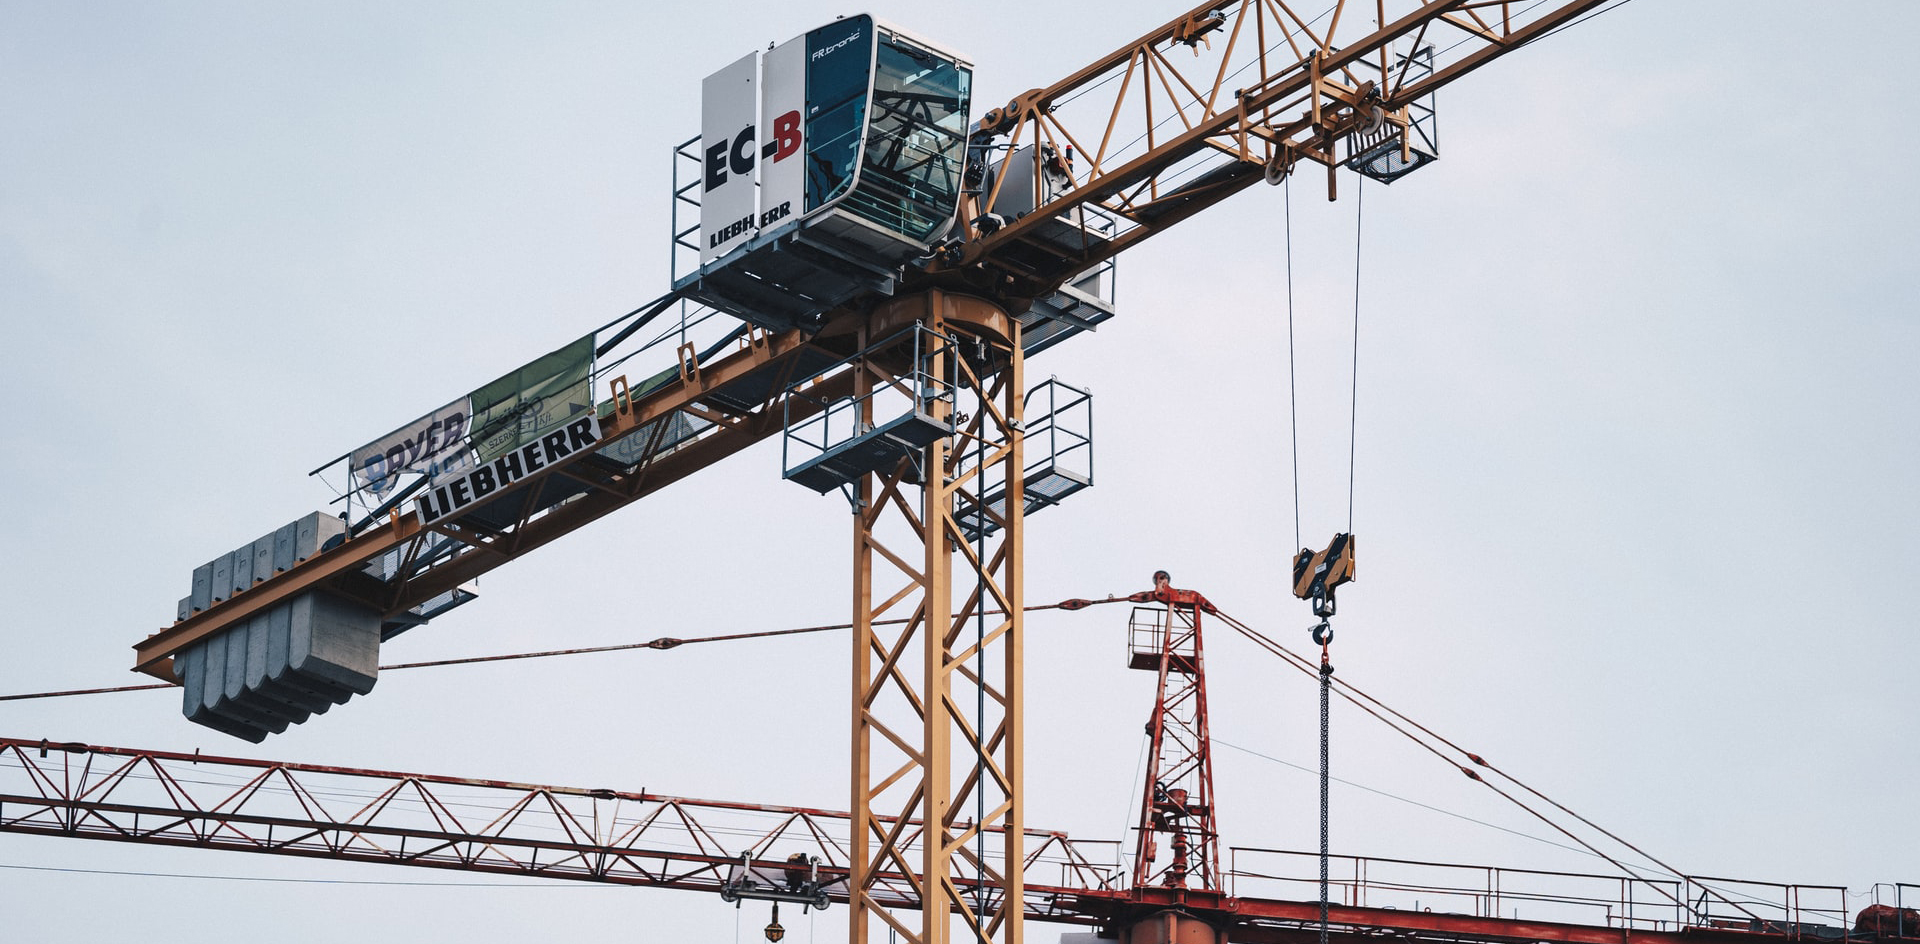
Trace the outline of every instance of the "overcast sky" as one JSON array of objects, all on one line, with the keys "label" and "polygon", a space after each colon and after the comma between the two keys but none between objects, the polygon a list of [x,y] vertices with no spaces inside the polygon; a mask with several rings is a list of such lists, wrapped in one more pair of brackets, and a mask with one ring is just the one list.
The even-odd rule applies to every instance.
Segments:
[{"label": "overcast sky", "polygon": [[[1916,72],[1905,66],[1920,7],[1892,0],[1835,5],[1639,0],[1468,77],[1441,96],[1442,160],[1399,184],[1364,188],[1354,510],[1361,578],[1342,594],[1339,674],[1685,871],[1824,886],[1920,880],[1917,585],[1915,232]],[[669,146],[697,133],[699,79],[738,56],[855,10],[812,3],[628,4],[0,3],[0,385],[4,385],[0,694],[132,683],[130,645],[169,622],[194,566],[333,498],[307,471],[666,290]],[[1285,592],[1294,521],[1287,410],[1284,190],[1257,187],[1124,257],[1117,319],[1029,365],[1096,393],[1096,487],[1032,520],[1026,544],[1030,603],[1144,590],[1155,568],[1302,650],[1309,614]],[[372,694],[254,747],[186,722],[174,691],[0,703],[0,734],[846,809],[846,639],[821,636],[387,675]],[[461,881],[457,874],[0,835],[0,896],[11,940],[368,940],[726,940],[737,914],[712,896],[534,883],[495,888],[323,884]],[[769,442],[486,578],[479,601],[387,646],[388,662],[843,622],[849,597],[846,502],[784,482]],[[1028,822],[1090,838],[1124,838],[1152,678],[1125,669],[1123,607],[1031,618]],[[1311,173],[1291,188],[1301,390],[1301,521],[1316,547],[1347,525],[1347,391],[1355,266],[1356,179],[1331,206]],[[1069,6],[985,0],[871,9],[974,59],[980,108],[1060,77],[1181,11],[1141,0]],[[1336,852],[1598,872],[1597,862],[1350,787],[1334,791]],[[1315,760],[1313,689],[1241,640],[1209,634],[1215,736],[1306,768]],[[1345,712],[1334,717],[1335,775],[1454,813],[1537,834],[1538,827]],[[1218,819],[1230,845],[1309,849],[1315,841],[1314,779],[1297,768],[1220,749]],[[791,942],[838,938],[838,908],[814,928],[788,915]]]}]

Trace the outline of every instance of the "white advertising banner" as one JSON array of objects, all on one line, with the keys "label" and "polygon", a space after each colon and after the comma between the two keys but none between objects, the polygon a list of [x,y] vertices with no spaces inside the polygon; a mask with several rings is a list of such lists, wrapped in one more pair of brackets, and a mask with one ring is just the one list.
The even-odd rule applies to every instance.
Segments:
[{"label": "white advertising banner", "polygon": [[397,483],[397,477],[404,473],[420,473],[431,477],[458,470],[472,464],[472,453],[465,443],[472,423],[469,398],[463,397],[353,452],[351,456],[351,468],[355,486],[366,489],[376,501],[383,500]]},{"label": "white advertising banner", "polygon": [[758,106],[757,83],[760,53],[754,52],[708,76],[702,84],[702,114],[701,265],[720,257],[754,232],[757,215],[755,168],[758,147],[756,141]]}]

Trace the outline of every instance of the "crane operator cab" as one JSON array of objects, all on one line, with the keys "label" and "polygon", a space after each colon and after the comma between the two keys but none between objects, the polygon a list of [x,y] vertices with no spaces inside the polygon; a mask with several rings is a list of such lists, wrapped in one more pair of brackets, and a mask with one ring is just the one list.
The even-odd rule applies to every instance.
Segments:
[{"label": "crane operator cab", "polygon": [[699,268],[674,283],[685,295],[770,330],[815,326],[821,313],[865,292],[890,292],[901,264],[925,255],[953,229],[962,189],[971,88],[970,63],[865,15],[842,18],[771,49],[750,54],[704,79],[699,159]]}]

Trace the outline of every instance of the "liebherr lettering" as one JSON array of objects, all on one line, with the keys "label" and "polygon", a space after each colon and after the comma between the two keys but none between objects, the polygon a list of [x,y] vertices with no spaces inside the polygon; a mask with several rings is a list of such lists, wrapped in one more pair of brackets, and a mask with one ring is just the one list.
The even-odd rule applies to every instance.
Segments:
[{"label": "liebherr lettering", "polygon": [[[719,229],[709,237],[710,248],[716,248],[756,228],[756,217],[749,215],[732,222]],[[759,228],[764,228],[790,215],[791,211],[791,201],[786,201],[759,214],[757,219]]]},{"label": "liebherr lettering", "polygon": [[430,525],[479,503],[497,493],[510,488],[523,479],[579,451],[590,449],[599,442],[601,434],[596,414],[590,413],[544,436],[471,471],[459,478],[431,489],[429,493],[415,500],[417,517],[423,526]]},{"label": "liebherr lettering", "polygon": [[755,217],[748,215],[725,225],[709,236],[709,248],[716,248],[746,233],[753,228]]}]

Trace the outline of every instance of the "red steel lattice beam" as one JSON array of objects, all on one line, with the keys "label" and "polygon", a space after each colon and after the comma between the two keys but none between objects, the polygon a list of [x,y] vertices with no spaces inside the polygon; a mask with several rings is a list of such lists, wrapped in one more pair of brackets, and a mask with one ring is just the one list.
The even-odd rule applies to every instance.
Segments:
[{"label": "red steel lattice beam", "polygon": [[[822,809],[684,798],[651,793],[565,787],[0,737],[0,832],[70,837],[715,892],[745,851],[761,867],[778,868],[793,851],[821,856],[823,875],[845,876],[847,813]],[[1112,843],[1076,841],[1061,832],[1027,829],[1027,869],[1038,879],[1023,888],[1026,919],[1111,928],[1161,911],[1178,910],[1227,929],[1231,940],[1260,944],[1300,944],[1318,938],[1318,903],[1231,896],[1220,891],[1159,886],[1120,889],[1110,865]],[[1539,942],[1574,944],[1761,944],[1798,940],[1811,934],[1803,925],[1617,927],[1334,904],[1329,911],[1331,937],[1347,944],[1377,944],[1383,934],[1417,944]],[[872,891],[910,909],[918,902],[906,875],[886,875]],[[845,902],[845,884],[828,887],[829,897]],[[911,821],[904,829],[917,836],[922,825]]]}]

